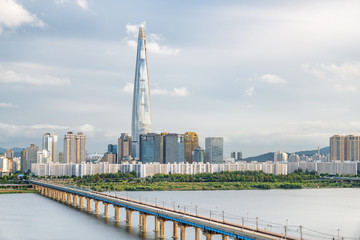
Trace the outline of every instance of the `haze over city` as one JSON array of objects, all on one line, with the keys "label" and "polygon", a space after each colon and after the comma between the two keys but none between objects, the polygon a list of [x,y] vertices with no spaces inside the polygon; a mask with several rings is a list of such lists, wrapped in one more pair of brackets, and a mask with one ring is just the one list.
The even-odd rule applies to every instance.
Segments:
[{"label": "haze over city", "polygon": [[360,28],[360,3],[356,1],[303,1],[289,4],[284,1],[230,1],[226,3],[213,1],[180,3],[159,1],[109,2],[85,0],[25,1],[4,0],[0,2],[0,87],[0,147],[24,147],[32,143],[40,144],[41,136],[44,132],[54,132],[61,136],[68,131],[83,131],[87,136],[87,152],[104,152],[108,143],[115,143],[120,134],[131,130],[131,114],[137,34],[139,25],[146,26],[153,131],[158,133],[163,131],[183,133],[189,131],[198,132],[201,146],[205,137],[216,136],[224,137],[225,156],[231,151],[243,151],[245,157],[271,151],[282,150],[290,152],[321,147],[329,145],[329,137],[334,134],[358,134],[360,123],[357,109],[360,69],[358,42],[360,38],[360,33],[353,30]]}]

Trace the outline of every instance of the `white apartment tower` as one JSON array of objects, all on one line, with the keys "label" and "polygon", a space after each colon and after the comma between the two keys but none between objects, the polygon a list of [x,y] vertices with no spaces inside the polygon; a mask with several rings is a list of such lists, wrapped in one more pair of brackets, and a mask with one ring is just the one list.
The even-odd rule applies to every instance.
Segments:
[{"label": "white apartment tower", "polygon": [[42,150],[46,150],[50,153],[49,154],[48,158],[49,162],[58,162],[58,149],[57,151],[58,145],[58,136],[53,133],[44,133],[42,140]]}]

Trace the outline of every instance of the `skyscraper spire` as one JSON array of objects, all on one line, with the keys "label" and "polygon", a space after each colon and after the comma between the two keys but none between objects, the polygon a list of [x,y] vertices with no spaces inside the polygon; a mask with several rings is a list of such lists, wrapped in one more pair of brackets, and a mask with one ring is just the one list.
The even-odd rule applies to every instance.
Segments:
[{"label": "skyscraper spire", "polygon": [[152,132],[151,106],[150,101],[150,92],[148,72],[146,47],[145,32],[144,27],[140,27],[139,32],[137,50],[136,64],[134,86],[133,100],[132,121],[132,138],[133,142],[132,151],[132,157],[138,160],[139,154],[139,135],[148,133]]}]

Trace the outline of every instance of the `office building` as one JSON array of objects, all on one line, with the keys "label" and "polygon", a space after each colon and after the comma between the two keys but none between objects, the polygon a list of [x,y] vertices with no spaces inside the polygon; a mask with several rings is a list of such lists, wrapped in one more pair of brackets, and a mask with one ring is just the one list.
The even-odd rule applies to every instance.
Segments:
[{"label": "office building", "polygon": [[194,162],[193,161],[192,157],[192,153],[196,147],[197,148],[199,146],[199,142],[197,133],[193,132],[186,132],[184,135],[184,140],[185,158],[185,162],[190,163]]},{"label": "office building", "polygon": [[39,151],[39,147],[34,144],[31,144],[30,147],[26,148],[25,151],[25,171],[29,171],[31,168],[31,164],[33,164],[37,163],[37,152]]},{"label": "office building", "polygon": [[223,138],[221,137],[209,137],[205,138],[205,161],[208,163],[222,163],[223,161]]},{"label": "office building", "polygon": [[143,27],[140,27],[139,30],[137,50],[136,65],[134,85],[133,105],[132,114],[132,132],[131,132],[133,144],[132,149],[132,155],[134,159],[139,159],[139,136],[143,134],[152,133],[151,105],[150,100],[150,91],[147,60],[147,55],[145,35],[145,31]]},{"label": "office building", "polygon": [[139,160],[143,163],[153,163],[155,162],[160,163],[164,163],[163,160],[163,135],[154,133],[149,133],[147,134],[141,134],[140,137],[140,143]]},{"label": "office building", "polygon": [[185,159],[184,136],[183,134],[167,133],[163,135],[163,159],[164,163],[181,163],[185,162]]},{"label": "office building", "polygon": [[82,132],[78,132],[77,136],[72,132],[68,132],[64,137],[64,163],[82,163],[86,162],[86,137]]},{"label": "office building", "polygon": [[42,140],[42,150],[46,149],[49,153],[48,161],[53,162],[59,162],[58,155],[58,136],[53,133],[44,133]]},{"label": "office building", "polygon": [[192,161],[195,163],[204,163],[205,161],[205,150],[199,146],[195,148],[192,153]]},{"label": "office building", "polygon": [[120,163],[128,156],[131,156],[132,152],[132,137],[130,136],[126,133],[122,133],[120,137],[119,139],[118,137],[118,151],[117,162]]}]

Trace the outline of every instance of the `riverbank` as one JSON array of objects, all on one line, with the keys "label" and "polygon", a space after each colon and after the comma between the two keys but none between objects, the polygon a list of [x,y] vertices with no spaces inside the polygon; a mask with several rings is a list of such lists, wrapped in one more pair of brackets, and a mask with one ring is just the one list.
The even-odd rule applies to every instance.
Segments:
[{"label": "riverbank", "polygon": [[276,183],[236,182],[221,182],[223,183],[215,182],[159,182],[155,183],[131,182],[103,182],[99,183],[73,183],[72,185],[89,189],[96,191],[184,191],[219,190],[259,190],[282,189],[302,189],[331,188],[355,188],[359,186],[351,183],[337,182],[312,182],[300,183],[280,182]]},{"label": "riverbank", "polygon": [[26,190],[18,189],[0,189],[0,194],[8,194],[23,193],[36,193],[37,191],[33,189],[24,189]]}]

